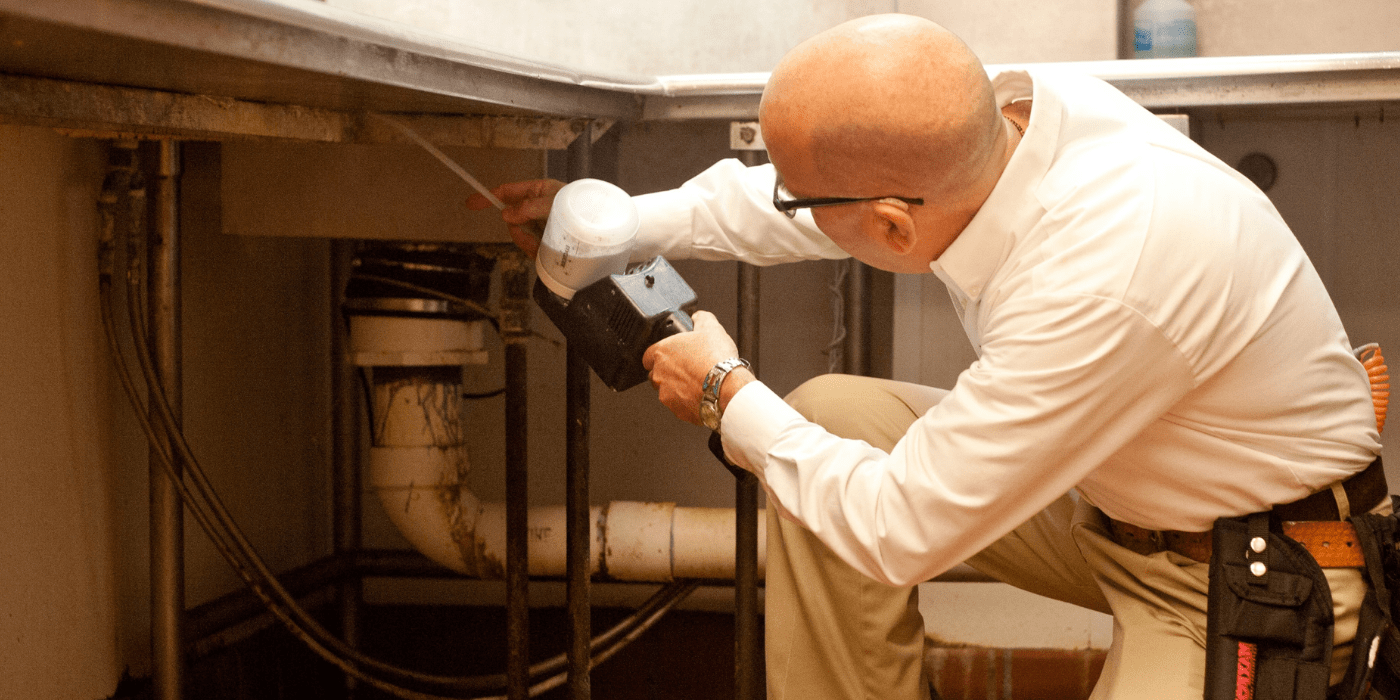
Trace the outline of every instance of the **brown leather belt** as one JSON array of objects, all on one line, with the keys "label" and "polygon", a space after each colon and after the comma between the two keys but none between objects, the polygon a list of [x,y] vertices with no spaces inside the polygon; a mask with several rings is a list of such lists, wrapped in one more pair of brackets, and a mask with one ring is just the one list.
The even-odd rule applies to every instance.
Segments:
[{"label": "brown leather belt", "polygon": [[[1302,544],[1324,568],[1364,567],[1364,560],[1353,524],[1341,519],[1336,496],[1330,487],[1297,501],[1274,506],[1273,510],[1283,521],[1283,533]],[[1210,561],[1212,532],[1154,531],[1110,518],[1109,526],[1115,540],[1129,550],[1145,555],[1170,550],[1204,564]],[[1341,483],[1353,514],[1365,513],[1380,504],[1388,490],[1380,457],[1365,469]]]}]

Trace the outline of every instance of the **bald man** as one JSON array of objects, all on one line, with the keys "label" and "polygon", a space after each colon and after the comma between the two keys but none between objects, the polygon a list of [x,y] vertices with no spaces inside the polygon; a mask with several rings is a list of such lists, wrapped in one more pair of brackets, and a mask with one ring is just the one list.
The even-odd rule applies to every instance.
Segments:
[{"label": "bald man", "polygon": [[[769,496],[766,633],[769,692],[773,699],[929,697],[921,667],[924,639],[914,585],[964,561],[1022,589],[1115,615],[1115,635],[1095,698],[1201,698],[1204,678],[1209,549],[1180,547],[1220,519],[1325,500],[1333,519],[1388,505],[1353,488],[1381,451],[1366,377],[1316,272],[1267,198],[1242,177],[1102,81],[1050,70],[1012,71],[989,79],[977,58],[955,36],[926,20],[892,14],[848,22],[801,44],[775,68],[763,97],[760,121],[773,166],[749,168],[723,161],[676,190],[636,198],[643,222],[637,255],[743,260],[758,264],[850,256],[887,271],[936,275],[945,283],[979,358],[949,390],[838,375],[812,380],[782,400],[734,361],[736,347],[711,314],[696,314],[696,329],[653,345],[644,358],[661,401],[683,420],[718,428],[729,458],[761,479]],[[1337,652],[1328,682],[1342,680],[1363,587],[1358,568],[1329,568]],[[511,224],[544,216],[556,182],[502,187]],[[719,385],[709,407],[702,388]]]}]

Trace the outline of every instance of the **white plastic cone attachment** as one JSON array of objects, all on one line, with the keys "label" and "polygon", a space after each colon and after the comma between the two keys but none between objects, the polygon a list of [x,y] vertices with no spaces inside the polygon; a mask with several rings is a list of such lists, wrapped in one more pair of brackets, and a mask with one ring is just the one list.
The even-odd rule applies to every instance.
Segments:
[{"label": "white plastic cone attachment", "polygon": [[582,179],[568,184],[559,191],[554,200],[536,261],[537,274],[542,282],[555,294],[565,299],[571,299],[575,292],[609,275],[624,273],[639,225],[639,216],[630,196],[615,185],[598,180]]}]

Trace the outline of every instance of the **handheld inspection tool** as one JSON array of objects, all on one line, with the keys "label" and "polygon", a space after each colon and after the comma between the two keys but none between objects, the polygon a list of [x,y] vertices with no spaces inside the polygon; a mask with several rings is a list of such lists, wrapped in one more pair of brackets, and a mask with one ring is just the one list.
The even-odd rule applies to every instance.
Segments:
[{"label": "handheld inspection tool", "polygon": [[641,358],[651,344],[680,332],[694,329],[690,315],[696,308],[696,294],[665,259],[659,256],[629,269],[628,261],[635,243],[639,220],[630,196],[614,185],[599,180],[583,179],[568,184],[556,195],[536,259],[538,277],[533,294],[536,302],[607,386],[619,392],[645,381],[648,375]]}]

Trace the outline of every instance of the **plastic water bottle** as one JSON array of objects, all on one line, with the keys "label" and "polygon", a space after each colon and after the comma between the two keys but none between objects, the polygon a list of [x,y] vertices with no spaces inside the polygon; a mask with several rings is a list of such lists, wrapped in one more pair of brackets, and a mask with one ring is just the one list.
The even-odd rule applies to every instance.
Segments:
[{"label": "plastic water bottle", "polygon": [[1136,58],[1194,57],[1197,53],[1195,10],[1184,0],[1144,0],[1138,7],[1134,15],[1134,41]]}]

